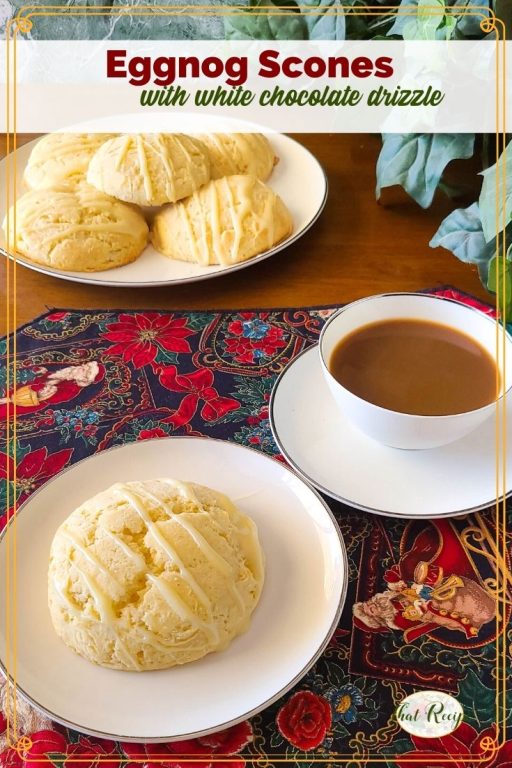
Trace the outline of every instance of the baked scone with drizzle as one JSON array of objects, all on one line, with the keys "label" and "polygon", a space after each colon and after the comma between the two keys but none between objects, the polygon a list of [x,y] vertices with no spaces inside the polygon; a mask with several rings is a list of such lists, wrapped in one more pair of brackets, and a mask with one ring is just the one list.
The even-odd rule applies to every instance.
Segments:
[{"label": "baked scone with drizzle", "polygon": [[249,259],[271,248],[291,234],[293,225],[291,215],[283,202],[275,192],[254,176],[246,175],[233,175],[212,181],[185,200],[175,205],[166,206],[155,216],[151,232],[151,239],[156,249],[170,258],[197,263],[204,266],[217,264],[229,265]]},{"label": "baked scone with drizzle", "polygon": [[254,175],[264,182],[268,179],[278,159],[269,141],[263,134],[255,133],[211,133],[197,136],[207,148],[210,157],[211,167],[211,178],[215,179],[230,175],[245,174]]},{"label": "baked scone with drizzle", "polygon": [[100,190],[121,200],[145,206],[156,206],[177,201],[191,194],[210,179],[210,160],[205,146],[197,140],[183,134],[155,134],[122,135],[110,140],[101,146],[91,160],[87,175],[88,182]]},{"label": "baked scone with drizzle", "polygon": [[260,597],[264,579],[264,562],[255,523],[240,512],[226,496],[205,486],[168,479],[118,483],[88,500],[73,512],[57,531],[51,547],[48,590],[51,619],[58,635],[74,651],[94,663],[111,668],[138,671],[167,668],[196,660],[211,652],[225,649],[234,638],[248,628],[251,615]]},{"label": "baked scone with drizzle", "polygon": [[76,184],[85,181],[88,166],[91,159],[100,146],[116,135],[105,133],[53,133],[45,136],[38,141],[31,152],[24,173],[24,183],[30,189],[46,188],[62,184]]},{"label": "baked scone with drizzle", "polygon": [[[142,214],[134,207],[121,202],[84,183],[76,186],[63,186],[29,191],[19,198],[4,221],[3,227],[10,246],[32,262],[60,270],[86,272],[94,272],[122,266],[135,260],[145,248],[148,238],[148,226]],[[14,231],[14,216],[16,212],[16,238]]]}]

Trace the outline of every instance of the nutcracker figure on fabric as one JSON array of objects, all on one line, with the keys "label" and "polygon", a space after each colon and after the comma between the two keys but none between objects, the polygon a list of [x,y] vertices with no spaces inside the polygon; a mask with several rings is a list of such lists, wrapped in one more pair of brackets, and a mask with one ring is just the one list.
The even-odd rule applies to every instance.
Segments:
[{"label": "nutcracker figure on fabric", "polygon": [[468,640],[476,638],[483,625],[494,619],[496,614],[496,601],[483,584],[455,530],[447,520],[430,523],[416,536],[410,549],[402,554],[399,561],[384,573],[386,589],[363,602],[356,603],[353,607],[354,624],[361,629],[375,632],[402,631],[406,642],[411,642],[423,635],[442,628],[460,633]]},{"label": "nutcracker figure on fabric", "polygon": [[7,403],[15,404],[18,416],[39,411],[52,405],[71,401],[86,388],[102,380],[105,374],[105,368],[96,361],[91,361],[51,371],[44,367],[38,368],[36,378],[28,383],[15,389],[5,397],[0,399],[0,418],[5,418],[7,413]]}]

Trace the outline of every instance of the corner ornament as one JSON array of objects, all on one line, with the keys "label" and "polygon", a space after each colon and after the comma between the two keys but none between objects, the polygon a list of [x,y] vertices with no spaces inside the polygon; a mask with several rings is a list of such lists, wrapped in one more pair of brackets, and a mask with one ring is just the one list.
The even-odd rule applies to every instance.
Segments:
[{"label": "corner ornament", "polygon": [[12,38],[18,34],[29,34],[33,27],[33,23],[30,18],[19,15],[12,19],[9,26],[12,32]]},{"label": "corner ornament", "polygon": [[496,754],[499,749],[499,746],[496,740],[490,736],[484,736],[480,741],[479,745],[482,752],[482,758],[484,761],[488,761],[492,759]]},{"label": "corner ornament", "polygon": [[27,736],[21,736],[15,745],[15,750],[21,759],[24,760],[26,759],[28,751],[30,750],[33,745],[32,740]]},{"label": "corner ornament", "polygon": [[497,26],[496,21],[497,21],[496,17],[493,12],[492,14],[483,18],[480,22],[480,27],[483,33],[488,34],[497,30]]}]

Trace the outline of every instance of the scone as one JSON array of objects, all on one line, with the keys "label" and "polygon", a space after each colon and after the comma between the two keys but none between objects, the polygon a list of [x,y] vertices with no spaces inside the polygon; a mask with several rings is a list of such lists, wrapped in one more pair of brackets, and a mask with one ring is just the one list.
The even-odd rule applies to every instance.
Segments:
[{"label": "scone", "polygon": [[197,140],[182,134],[134,134],[120,136],[105,143],[96,153],[90,162],[87,177],[88,182],[100,190],[121,200],[145,206],[156,206],[179,200],[190,195],[210,179],[210,162],[206,148]]},{"label": "scone", "polygon": [[16,201],[16,241],[14,237],[14,207],[10,212],[8,233],[6,217],[3,227],[11,247],[31,261],[52,268],[69,271],[94,272],[122,266],[135,260],[146,246],[148,237],[148,227],[142,214],[133,207],[106,195],[85,183],[74,187],[63,186],[29,191]]},{"label": "scone", "polygon": [[211,652],[225,649],[233,638],[246,630],[261,593],[264,577],[264,564],[255,523],[237,510],[227,496],[203,486],[169,479],[158,479],[153,481],[118,483],[85,502],[70,515],[57,531],[51,547],[48,588],[51,619],[58,635],[74,651],[94,663],[111,668],[140,671],[166,668],[194,661]]},{"label": "scone", "polygon": [[73,133],[55,133],[47,135],[38,141],[30,155],[24,173],[24,182],[29,189],[47,188],[64,183],[69,184],[80,183],[84,181],[89,163],[93,155],[104,142],[111,138],[115,134]]},{"label": "scone", "polygon": [[269,249],[290,235],[292,231],[292,221],[289,211],[277,194],[254,176],[244,175],[234,175],[212,181],[189,198],[177,204],[164,207],[154,218],[151,234],[152,241],[156,249],[170,258],[199,263],[204,266],[214,264],[229,265],[246,260]]},{"label": "scone", "polygon": [[267,180],[278,160],[268,140],[264,135],[256,133],[213,133],[197,136],[208,149],[211,165],[211,178],[215,179],[230,175],[243,174],[254,175],[263,181]]}]

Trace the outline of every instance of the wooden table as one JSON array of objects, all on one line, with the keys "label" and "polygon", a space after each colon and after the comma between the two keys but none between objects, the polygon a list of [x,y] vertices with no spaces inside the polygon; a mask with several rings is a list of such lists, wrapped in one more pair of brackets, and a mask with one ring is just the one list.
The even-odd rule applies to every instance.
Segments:
[{"label": "wooden table", "polygon": [[[430,249],[428,243],[440,222],[455,205],[440,193],[429,210],[424,211],[400,190],[386,190],[382,205],[375,202],[375,165],[380,146],[379,136],[314,134],[295,137],[315,154],[326,171],[329,181],[329,197],[322,216],[312,229],[296,243],[274,257],[251,268],[212,280],[183,286],[141,289],[98,287],[73,283],[39,274],[21,266],[17,267],[17,313],[10,326],[20,325],[44,312],[47,307],[72,308],[140,308],[181,309],[271,307],[342,303],[379,292],[411,290],[450,284],[488,300],[492,298],[481,286],[475,269],[458,261],[452,254],[442,249]],[[6,292],[6,266],[3,259],[0,268],[1,305],[5,308]],[[0,313],[0,334],[6,332],[6,318],[3,309]],[[5,156],[6,140],[4,135],[0,139],[0,155]],[[35,137],[23,135],[18,137],[18,146]]]}]

